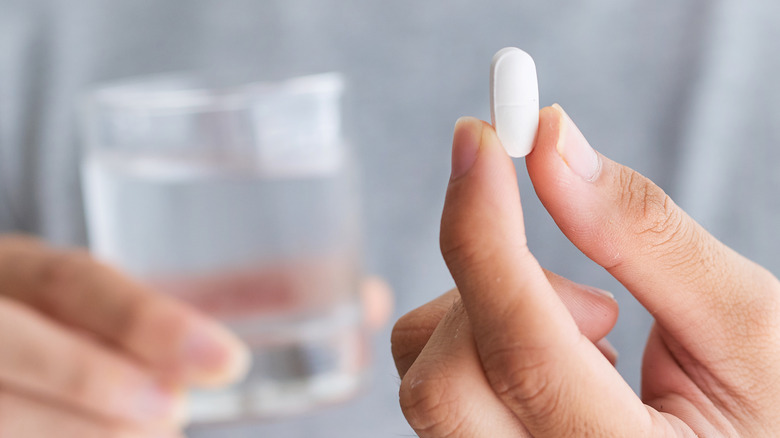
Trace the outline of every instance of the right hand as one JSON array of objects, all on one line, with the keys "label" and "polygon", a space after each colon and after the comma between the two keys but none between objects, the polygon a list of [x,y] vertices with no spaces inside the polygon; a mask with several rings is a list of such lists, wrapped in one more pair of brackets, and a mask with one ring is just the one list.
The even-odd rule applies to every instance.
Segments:
[{"label": "right hand", "polygon": [[95,261],[84,252],[55,250],[30,237],[0,236],[0,437],[125,438],[180,437],[179,429],[184,420],[183,390],[190,385],[209,386],[229,383],[244,375],[249,361],[248,350],[232,334],[184,304],[150,291],[117,272]]},{"label": "right hand", "polygon": [[527,245],[515,169],[490,125],[471,118],[457,124],[453,144],[453,169],[442,216],[441,251],[461,296],[436,326],[413,361],[403,360],[400,402],[408,421],[421,437],[561,437],[780,436],[780,282],[770,272],[723,245],[685,213],[652,181],[594,151],[560,106],[541,110],[536,148],[526,159],[528,171],[540,200],[567,238],[626,287],[655,319],[644,354],[641,398],[592,345],[595,338],[583,329],[583,318],[576,315],[551,277],[543,271]]}]

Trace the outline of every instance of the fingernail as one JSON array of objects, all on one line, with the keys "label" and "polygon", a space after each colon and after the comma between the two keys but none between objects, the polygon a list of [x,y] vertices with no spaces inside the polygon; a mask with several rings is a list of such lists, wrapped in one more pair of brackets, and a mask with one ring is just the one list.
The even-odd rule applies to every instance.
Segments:
[{"label": "fingernail", "polygon": [[603,338],[596,343],[596,344],[599,349],[605,356],[609,360],[614,364],[619,357],[619,353],[615,347],[605,338]]},{"label": "fingernail", "polygon": [[462,117],[457,120],[455,125],[453,137],[452,162],[451,179],[455,179],[466,173],[473,165],[476,159],[482,136],[483,122],[473,117]]},{"label": "fingernail", "polygon": [[556,146],[558,153],[570,169],[576,174],[588,182],[593,181],[597,178],[601,168],[601,161],[598,155],[595,151],[589,144],[580,131],[560,105],[554,103],[553,107],[560,111],[563,116],[564,122],[561,127],[558,142]]},{"label": "fingernail", "polygon": [[185,413],[185,406],[184,397],[175,391],[161,387],[160,385],[151,382],[135,392],[135,396],[131,400],[131,415],[141,422],[162,421],[172,424],[180,424],[183,420]]},{"label": "fingernail", "polygon": [[185,426],[189,421],[189,406],[185,391],[180,389],[175,392],[175,402],[173,411],[169,418],[170,418],[169,424],[180,427]]},{"label": "fingernail", "polygon": [[608,298],[615,300],[614,296],[611,292],[601,289],[589,286],[586,286],[585,289],[595,295]]},{"label": "fingernail", "polygon": [[236,381],[243,377],[250,365],[250,354],[246,346],[223,328],[212,324],[200,324],[192,330],[185,339],[183,346],[183,356],[191,368],[196,368],[194,377],[199,384],[210,385],[221,385]]}]

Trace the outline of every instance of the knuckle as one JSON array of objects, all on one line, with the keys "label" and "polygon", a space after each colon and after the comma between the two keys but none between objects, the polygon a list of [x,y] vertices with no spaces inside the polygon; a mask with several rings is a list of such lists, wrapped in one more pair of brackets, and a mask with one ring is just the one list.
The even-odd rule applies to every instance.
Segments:
[{"label": "knuckle", "polygon": [[520,406],[528,413],[529,418],[542,420],[548,418],[555,414],[559,409],[562,398],[563,381],[550,371],[555,368],[555,363],[566,359],[557,357],[551,348],[547,347],[530,348],[526,347],[509,347],[483,354],[483,362],[488,379],[496,394],[503,400],[511,405]]},{"label": "knuckle", "polygon": [[74,286],[76,282],[83,281],[83,279],[95,269],[96,264],[93,260],[86,252],[80,251],[54,251],[45,256],[40,265],[40,273],[39,278],[42,283],[42,290],[53,292],[66,290]]},{"label": "knuckle", "polygon": [[448,266],[467,266],[476,263],[482,262],[485,256],[484,252],[479,250],[480,247],[467,236],[463,235],[451,238],[445,238],[442,233],[441,246],[441,253]]},{"label": "knuckle", "polygon": [[619,202],[628,219],[628,228],[631,233],[639,237],[644,243],[646,252],[664,260],[666,264],[678,270],[693,269],[694,278],[700,270],[700,261],[709,254],[717,254],[713,251],[699,251],[707,245],[707,240],[697,229],[684,213],[661,188],[657,186],[650,180],[632,169],[623,167],[618,174],[620,191]]},{"label": "knuckle", "polygon": [[425,311],[425,306],[421,306],[406,313],[397,320],[393,327],[391,335],[391,339],[397,339],[402,340],[411,332],[416,332],[421,330],[432,331],[433,325],[426,316]]},{"label": "knuckle", "polygon": [[458,216],[463,214],[459,211],[450,209],[445,208],[441,221],[440,248],[443,257],[450,270],[460,270],[483,265],[494,258],[496,249],[508,245],[503,236],[498,237],[482,233],[475,233],[472,227],[474,222],[489,223],[492,219],[481,212],[473,217],[469,217],[467,221]]},{"label": "knuckle", "polygon": [[70,251],[51,251],[44,255],[38,264],[35,280],[35,293],[31,294],[30,298],[35,306],[47,313],[56,314],[74,309],[78,309],[99,307],[99,303],[91,301],[88,293],[99,266],[86,251],[68,250]]},{"label": "knuckle", "polygon": [[428,363],[421,366],[417,365],[413,366],[402,381],[399,393],[400,404],[403,413],[412,428],[420,434],[445,438],[454,436],[463,428],[465,415],[459,409],[463,395],[458,393],[457,385],[454,385],[456,379],[451,376],[443,365]]},{"label": "knuckle", "polygon": [[143,295],[137,294],[119,293],[120,289],[126,291],[125,279],[118,276],[110,267],[99,262],[87,250],[76,249],[63,251],[53,251],[44,257],[38,268],[36,296],[36,307],[53,314],[68,315],[77,315],[85,308],[100,309],[100,317],[88,318],[92,328],[101,334],[121,340],[135,327],[138,314],[145,303]]},{"label": "knuckle", "polygon": [[[414,362],[427,344],[433,334],[444,321],[449,313],[456,309],[463,308],[456,289],[452,289],[443,295],[409,312],[401,317],[394,326],[391,335],[391,351],[398,371],[402,379],[408,369]],[[454,317],[459,320],[466,318],[464,309]]]},{"label": "knuckle", "polygon": [[508,249],[511,243],[511,250],[519,257],[533,259],[524,236],[521,236],[522,240],[510,242],[502,236],[498,237],[499,241],[479,233],[463,232],[456,237],[448,238],[442,237],[440,246],[443,258],[451,272],[490,272],[490,268],[495,265],[498,249]]},{"label": "knuckle", "polygon": [[402,316],[394,325],[391,334],[391,348],[392,354],[396,362],[404,359],[414,352],[415,345],[428,340],[435,329],[424,322],[419,316],[422,309],[418,308]]},{"label": "knuckle", "polygon": [[452,289],[443,295],[403,315],[394,325],[391,334],[391,347],[395,358],[399,359],[398,355],[402,355],[410,350],[419,350],[429,339],[438,325],[459,299],[456,289]]},{"label": "knuckle", "polygon": [[651,181],[632,169],[623,167],[619,172],[620,204],[628,215],[631,221],[632,230],[637,234],[657,235],[662,239],[667,239],[669,233],[675,233],[680,224],[682,217],[675,205],[663,191]]},{"label": "knuckle", "polygon": [[[106,329],[119,343],[127,346],[131,341],[133,337],[139,329],[144,323],[144,316],[148,309],[149,303],[142,298],[133,298],[123,302],[124,308],[114,310],[114,316]],[[181,316],[176,314],[171,314],[165,321],[165,327],[161,327],[158,333],[167,333],[169,337],[179,336],[183,329],[184,323]]]}]

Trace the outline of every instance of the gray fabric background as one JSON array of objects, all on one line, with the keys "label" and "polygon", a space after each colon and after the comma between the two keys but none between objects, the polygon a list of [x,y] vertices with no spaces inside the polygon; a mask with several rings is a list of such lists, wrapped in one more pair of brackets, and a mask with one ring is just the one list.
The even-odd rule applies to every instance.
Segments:
[{"label": "gray fabric background", "polygon": [[[78,95],[96,82],[142,74],[218,67],[253,73],[261,80],[337,69],[350,77],[347,128],[362,161],[368,269],[387,278],[397,291],[399,316],[453,286],[438,251],[438,222],[448,175],[451,130],[456,117],[469,114],[488,119],[487,66],[495,50],[512,44],[532,53],[537,63],[542,104],[561,103],[598,151],[651,177],[694,217],[725,242],[775,272],[779,272],[780,175],[780,4],[771,1],[713,0],[484,1],[234,0],[69,0],[0,0],[0,231],[37,232],[59,246],[85,243],[76,169],[79,158],[75,106]],[[262,425],[240,425],[221,431],[192,431],[194,437],[388,437],[413,435],[397,407],[397,377],[389,356],[389,329],[377,335],[375,384],[360,399],[307,416]],[[613,291],[621,304],[621,317],[610,338],[621,352],[618,369],[638,389],[641,352],[651,319],[619,285],[566,241],[537,201],[521,161],[517,163],[531,248],[545,267],[578,281]]]}]

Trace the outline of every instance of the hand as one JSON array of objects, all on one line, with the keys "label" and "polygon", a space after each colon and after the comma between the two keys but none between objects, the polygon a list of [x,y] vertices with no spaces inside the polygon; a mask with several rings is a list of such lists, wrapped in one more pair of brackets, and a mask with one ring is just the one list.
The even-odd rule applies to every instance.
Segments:
[{"label": "hand", "polygon": [[222,385],[241,377],[248,364],[248,351],[237,339],[222,328],[175,301],[149,291],[109,268],[94,261],[86,253],[54,250],[33,239],[24,237],[1,237],[0,242],[0,437],[177,437],[183,414],[182,389],[190,385]]},{"label": "hand", "polygon": [[[227,384],[242,377],[248,366],[248,350],[232,334],[183,303],[151,291],[92,259],[86,252],[55,250],[32,238],[14,236],[0,237],[0,437],[121,438],[180,437],[178,431],[184,422],[183,391],[187,386],[214,386]],[[391,312],[392,294],[388,286],[378,278],[366,278],[361,289],[366,326],[374,331],[385,324]]]},{"label": "hand", "polygon": [[[442,252],[461,296],[443,317],[443,303],[429,304],[398,321],[395,338],[394,353],[403,379],[399,395],[405,416],[421,437],[538,437],[592,436],[605,437],[708,436],[779,436],[780,428],[780,283],[767,271],[725,247],[676,206],[663,191],[641,175],[594,152],[560,106],[541,110],[537,144],[526,162],[535,191],[561,230],[581,251],[617,278],[656,318],[644,356],[642,394],[638,398],[591,341],[598,338],[584,328],[600,319],[594,312],[579,315],[527,248],[514,167],[488,124],[467,118],[457,123],[453,143],[453,169],[442,218],[441,239]],[[421,330],[413,342],[406,340],[410,320],[423,313],[441,321],[431,335]]]}]

